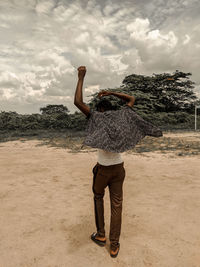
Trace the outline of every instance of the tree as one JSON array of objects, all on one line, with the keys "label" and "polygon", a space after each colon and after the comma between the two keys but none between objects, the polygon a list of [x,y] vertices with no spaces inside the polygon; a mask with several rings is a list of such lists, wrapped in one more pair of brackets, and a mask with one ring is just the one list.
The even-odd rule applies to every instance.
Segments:
[{"label": "tree", "polygon": [[41,113],[42,111],[42,115],[44,114],[49,115],[56,114],[60,113],[58,114],[65,114],[69,113],[69,111],[67,107],[63,105],[52,105],[50,104],[45,107],[41,108],[40,109]]},{"label": "tree", "polygon": [[[190,80],[191,73],[185,73],[177,70],[173,73],[153,74],[152,76],[148,76],[133,74],[125,77],[122,82],[122,85],[117,88],[110,89],[110,88],[104,90],[123,93],[135,96],[136,99],[133,108],[136,112],[146,120],[157,125],[169,127],[169,125],[178,126],[179,123],[185,123],[185,128],[187,122],[188,127],[193,127],[192,123],[194,111],[194,105],[199,105],[200,101],[193,90],[194,88],[194,82]],[[115,96],[105,96],[119,110],[125,103],[125,101]],[[97,96],[98,92],[90,95],[92,98],[88,104],[90,108],[94,108],[99,99]]]},{"label": "tree", "polygon": [[183,111],[192,113],[194,109],[194,105],[199,102],[197,97],[193,91],[195,82],[189,80],[189,76],[191,76],[191,73],[185,73],[177,70],[172,74],[167,73],[159,74],[153,74],[153,76],[146,76],[133,74],[125,77],[123,81],[121,88],[126,90],[132,95],[136,97],[135,105],[136,109],[141,109],[145,112],[170,112]]}]

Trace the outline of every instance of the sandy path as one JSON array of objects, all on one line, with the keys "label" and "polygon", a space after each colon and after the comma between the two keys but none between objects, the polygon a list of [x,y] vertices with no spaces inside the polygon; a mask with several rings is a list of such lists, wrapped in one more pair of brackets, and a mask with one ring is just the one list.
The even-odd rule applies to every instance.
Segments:
[{"label": "sandy path", "polygon": [[[200,176],[199,155],[173,158],[159,153],[146,153],[140,155],[121,153],[125,163],[126,175],[124,185],[124,195],[121,240],[121,249],[118,257],[114,259],[109,256],[109,241],[104,249],[99,247],[90,240],[89,236],[95,229],[92,188],[92,169],[96,162],[96,152],[76,153],[70,153],[65,149],[61,149],[45,146],[37,146],[41,142],[34,140],[24,142],[16,141],[0,143],[0,261],[0,267],[27,267],[31,266],[50,267],[71,267],[100,266],[141,267],[145,266],[160,267],[200,267]],[[109,231],[110,209],[108,188],[106,189],[105,200],[105,214],[106,234],[108,239]]]}]

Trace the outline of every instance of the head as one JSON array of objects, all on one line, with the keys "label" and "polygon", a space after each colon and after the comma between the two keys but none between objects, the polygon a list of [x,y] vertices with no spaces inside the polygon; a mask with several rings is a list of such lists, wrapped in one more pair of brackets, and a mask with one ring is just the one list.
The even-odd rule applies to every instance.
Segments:
[{"label": "head", "polygon": [[102,112],[106,111],[107,110],[113,110],[114,108],[111,103],[108,99],[101,99],[96,105],[96,107],[97,111]]}]

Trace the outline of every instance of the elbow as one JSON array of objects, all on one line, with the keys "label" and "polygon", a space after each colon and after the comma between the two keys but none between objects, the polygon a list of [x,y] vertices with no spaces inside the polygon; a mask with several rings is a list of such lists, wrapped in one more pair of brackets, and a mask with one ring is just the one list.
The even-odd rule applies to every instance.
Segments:
[{"label": "elbow", "polygon": [[75,100],[74,103],[75,106],[79,107],[82,103],[83,102],[79,101]]},{"label": "elbow", "polygon": [[74,101],[74,105],[78,108],[79,108],[79,106],[78,102]]},{"label": "elbow", "polygon": [[78,105],[80,102],[75,99],[74,101],[74,105]]}]

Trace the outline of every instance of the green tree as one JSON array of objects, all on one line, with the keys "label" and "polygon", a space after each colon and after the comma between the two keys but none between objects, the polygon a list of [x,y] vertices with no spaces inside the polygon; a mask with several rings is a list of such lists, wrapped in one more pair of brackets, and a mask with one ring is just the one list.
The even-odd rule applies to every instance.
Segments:
[{"label": "green tree", "polygon": [[[102,89],[105,90],[123,93],[135,96],[136,99],[133,107],[136,112],[146,120],[160,126],[167,127],[184,123],[186,123],[192,127],[192,123],[194,111],[194,105],[199,105],[200,101],[197,97],[194,91],[194,82],[190,80],[191,73],[185,73],[177,70],[173,73],[153,74],[152,76],[148,76],[133,74],[126,76],[123,80],[121,86],[111,89]],[[125,102],[125,101],[116,97],[117,96],[106,96],[118,110]],[[88,104],[90,108],[94,108],[99,99],[97,96],[98,92],[90,95],[92,98]]]},{"label": "green tree", "polygon": [[69,115],[66,113],[69,113],[69,111],[67,107],[63,105],[50,105],[50,104],[45,107],[39,109],[42,113],[43,120],[42,121],[42,126],[45,128],[52,128],[56,129],[63,128],[69,128],[71,124],[71,119]]},{"label": "green tree", "polygon": [[177,70],[171,74],[167,73],[159,74],[153,74],[153,76],[148,76],[132,74],[133,75],[126,76],[122,82],[122,88],[126,90],[132,95],[135,95],[136,99],[135,104],[135,109],[141,109],[145,112],[170,112],[183,111],[193,113],[195,104],[199,103],[199,101],[194,91],[193,91],[195,83],[188,78],[191,76],[191,73],[185,73]]},{"label": "green tree", "polygon": [[67,107],[61,104],[62,105],[52,105],[50,104],[45,107],[40,108],[40,110],[42,113],[43,114],[51,115],[56,113],[57,114],[65,114],[69,113],[69,111]]},{"label": "green tree", "polygon": [[76,130],[84,130],[86,126],[86,116],[81,112],[75,111],[75,113],[74,114],[70,114],[70,119],[71,125],[70,123],[70,128]]}]

